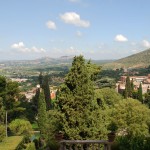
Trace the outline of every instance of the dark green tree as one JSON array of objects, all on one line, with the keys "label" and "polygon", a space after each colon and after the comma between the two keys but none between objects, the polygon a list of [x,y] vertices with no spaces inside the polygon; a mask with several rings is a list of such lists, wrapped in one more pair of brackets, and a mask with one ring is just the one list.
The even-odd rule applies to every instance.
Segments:
[{"label": "dark green tree", "polygon": [[142,102],[143,104],[143,99],[142,88],[142,84],[140,83],[138,90],[138,100]]},{"label": "dark green tree", "polygon": [[40,88],[37,88],[36,90],[36,94],[35,95],[32,99],[33,109],[36,115],[38,111],[38,103],[40,92]]},{"label": "dark green tree", "polygon": [[38,80],[39,80],[40,87],[42,88],[43,81],[43,77],[42,72],[40,72]]},{"label": "dark green tree", "polygon": [[5,115],[4,104],[3,105],[4,101],[6,94],[6,81],[5,77],[1,76],[0,77],[0,123],[1,125],[4,124],[4,119]]},{"label": "dark green tree", "polygon": [[132,90],[131,85],[130,78],[131,77],[127,76],[126,80],[125,91],[125,95],[124,93],[125,97],[125,98],[132,97]]},{"label": "dark green tree", "polygon": [[131,92],[133,95],[134,89],[134,87],[133,78],[130,83],[131,85]]},{"label": "dark green tree", "polygon": [[128,98],[128,94],[127,89],[126,87],[123,93],[125,99]]},{"label": "dark green tree", "polygon": [[137,100],[129,98],[130,99],[121,100],[119,103],[115,104],[114,108],[112,110],[112,117],[115,122],[119,128],[120,131],[124,131],[119,133],[123,134],[126,133],[124,134],[128,135],[129,140],[132,137],[144,136],[149,134],[148,128],[150,119],[150,111],[147,107]]},{"label": "dark green tree", "polygon": [[89,60],[86,65],[88,70],[88,72],[91,78],[91,80],[95,81],[97,79],[97,75],[100,73],[101,67],[96,65],[97,64],[92,64],[90,60]]},{"label": "dark green tree", "polygon": [[48,123],[47,115],[46,106],[44,95],[44,93],[45,92],[41,91],[39,96],[38,107],[38,123],[41,135],[41,137],[47,140],[48,136],[47,138],[48,133],[47,129]]},{"label": "dark green tree", "polygon": [[10,80],[6,80],[6,78],[1,76],[0,77],[0,96],[2,99],[3,109],[8,112],[8,122],[9,122],[14,119],[18,117],[22,117],[21,116],[25,110],[26,109],[20,106],[21,103],[19,99],[19,86],[17,82],[13,82]]},{"label": "dark green tree", "polygon": [[4,117],[5,119],[5,112],[3,104],[3,101],[1,97],[0,98],[0,123],[1,125],[4,124],[4,119],[5,121]]},{"label": "dark green tree", "polygon": [[97,112],[94,106],[94,94],[93,81],[92,75],[89,71],[84,59],[83,56],[75,56],[73,60],[71,69],[67,76],[66,76],[64,85],[62,85],[60,90],[59,101],[58,101],[60,109],[60,112],[63,116],[61,121],[63,125],[62,129],[65,133],[66,138],[69,139],[82,139],[99,138],[100,140],[101,135],[101,131],[99,131],[103,128],[97,127],[95,126],[98,125],[103,125],[101,121],[101,123],[94,124],[98,119],[101,120],[101,114],[97,109]]},{"label": "dark green tree", "polygon": [[45,75],[43,79],[43,85],[42,86],[44,91],[46,106],[47,110],[50,110],[52,107],[51,99],[50,94],[49,82],[49,78],[48,75]]},{"label": "dark green tree", "polygon": [[102,78],[100,80],[96,81],[97,84],[99,88],[107,88],[105,87],[115,88],[116,87],[116,83],[114,79],[106,77]]}]

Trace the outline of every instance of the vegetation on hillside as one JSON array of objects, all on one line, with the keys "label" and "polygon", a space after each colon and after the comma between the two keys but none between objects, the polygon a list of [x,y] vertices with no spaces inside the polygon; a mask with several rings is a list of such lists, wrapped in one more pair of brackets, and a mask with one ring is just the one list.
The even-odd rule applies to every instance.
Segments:
[{"label": "vegetation on hillside", "polygon": [[105,68],[123,68],[123,67],[127,68],[131,67],[132,68],[141,68],[148,67],[150,64],[150,49],[148,49],[146,50],[141,52],[127,57],[120,59],[110,63],[104,65]]}]

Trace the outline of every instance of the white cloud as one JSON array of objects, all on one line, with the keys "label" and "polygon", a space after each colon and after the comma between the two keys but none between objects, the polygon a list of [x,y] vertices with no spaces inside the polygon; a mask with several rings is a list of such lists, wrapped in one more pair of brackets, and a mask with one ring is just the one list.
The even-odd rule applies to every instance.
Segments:
[{"label": "white cloud", "polygon": [[122,34],[118,34],[117,36],[116,34],[115,41],[120,42],[125,42],[129,40],[124,36]]},{"label": "white cloud", "polygon": [[42,48],[39,49],[34,46],[31,48],[31,52],[32,51],[37,53],[46,52],[46,50]]},{"label": "white cloud", "polygon": [[76,34],[79,38],[80,37],[83,35],[82,32],[78,31],[77,30]]},{"label": "white cloud", "polygon": [[42,48],[37,48],[34,46],[31,48],[29,48],[25,47],[24,43],[22,42],[18,42],[20,43],[15,43],[10,46],[12,47],[10,48],[15,49],[19,52],[27,53],[31,52],[40,53],[46,52],[46,50]]},{"label": "white cloud", "polygon": [[150,42],[146,40],[143,40],[142,42],[142,46],[147,47],[145,48],[150,48]]},{"label": "white cloud", "polygon": [[55,30],[56,29],[56,25],[55,22],[51,21],[48,21],[46,24],[46,26],[50,29]]},{"label": "white cloud", "polygon": [[22,42],[17,43],[19,44],[15,43],[11,46],[11,48],[18,49],[23,48],[24,47],[24,43]]},{"label": "white cloud", "polygon": [[85,20],[82,20],[80,17],[80,15],[74,12],[67,12],[65,13],[60,15],[60,17],[64,22],[68,24],[72,24],[79,27],[89,27],[90,26],[90,22]]}]

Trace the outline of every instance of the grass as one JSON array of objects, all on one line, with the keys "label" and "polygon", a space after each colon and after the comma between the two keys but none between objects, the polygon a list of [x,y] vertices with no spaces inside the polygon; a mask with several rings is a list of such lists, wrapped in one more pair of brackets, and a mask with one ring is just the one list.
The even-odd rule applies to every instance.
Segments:
[{"label": "grass", "polygon": [[22,141],[23,141],[24,137],[22,136],[13,136],[5,138],[3,142],[0,143],[0,150],[15,150]]}]

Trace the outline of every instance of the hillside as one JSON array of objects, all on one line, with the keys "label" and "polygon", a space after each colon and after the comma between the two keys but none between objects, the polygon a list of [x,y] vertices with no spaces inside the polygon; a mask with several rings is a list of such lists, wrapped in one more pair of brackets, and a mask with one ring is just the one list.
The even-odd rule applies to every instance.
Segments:
[{"label": "hillside", "polygon": [[141,68],[146,67],[150,65],[150,49],[148,49],[146,50],[141,52],[127,57],[114,61],[115,62],[105,64],[104,66],[105,70],[107,68],[119,68],[123,67],[130,68],[128,67],[135,68]]},{"label": "hillside", "polygon": [[[44,67],[55,66],[70,66],[72,62],[74,56],[63,56],[59,58],[43,57],[38,59],[32,60],[14,60],[4,61],[0,61],[0,66],[7,67],[27,67],[31,68],[42,67],[46,68]],[[94,63],[100,65],[107,63],[113,62],[113,60],[90,60]]]}]

